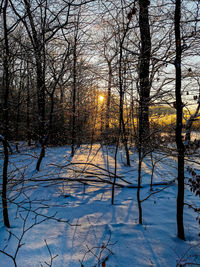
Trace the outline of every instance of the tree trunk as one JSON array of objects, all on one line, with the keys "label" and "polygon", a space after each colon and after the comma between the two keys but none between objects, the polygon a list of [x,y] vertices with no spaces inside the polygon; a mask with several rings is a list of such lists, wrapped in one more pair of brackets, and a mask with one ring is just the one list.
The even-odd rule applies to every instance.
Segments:
[{"label": "tree trunk", "polygon": [[106,131],[108,135],[109,133],[108,134],[109,129],[110,115],[110,107],[111,95],[111,91],[112,75],[112,70],[111,61],[108,61],[108,70],[109,68],[108,77],[108,81],[107,96],[106,111]]},{"label": "tree trunk", "polygon": [[41,146],[41,150],[39,158],[36,165],[36,170],[39,171],[41,162],[42,162],[43,157],[45,157],[45,145],[47,137],[47,135],[45,135],[46,130],[45,123],[45,79],[41,61],[41,58],[39,58],[39,54],[41,57],[41,55],[40,51],[36,51],[36,64],[37,70],[36,68],[37,74],[37,84],[38,104],[38,108],[39,124],[38,122],[39,130],[38,132],[39,136],[39,141]]},{"label": "tree trunk", "polygon": [[15,140],[18,141],[19,135],[19,129],[20,113],[20,102],[22,87],[22,80],[21,82],[22,77],[21,70],[21,65],[20,68],[20,83],[18,92],[17,101],[17,114],[16,118],[15,133]]},{"label": "tree trunk", "polygon": [[76,133],[76,95],[77,77],[77,69],[76,71],[77,63],[77,58],[76,51],[77,39],[75,36],[75,40],[73,52],[73,85],[72,102],[72,121],[71,144],[71,156],[74,156],[75,151]]},{"label": "tree trunk", "polygon": [[[45,156],[45,145],[42,143],[41,144],[41,150],[39,158],[36,165],[36,170],[39,171],[40,169],[40,167],[42,160]],[[45,141],[41,141],[43,142]]]},{"label": "tree trunk", "polygon": [[141,180],[142,162],[142,155],[141,146],[139,143],[140,147],[138,153],[138,181],[137,196],[138,209],[139,215],[139,224],[142,224],[143,223],[142,214],[142,209],[140,197]]},{"label": "tree trunk", "polygon": [[130,166],[130,159],[128,147],[127,141],[127,137],[126,130],[124,122],[124,94],[123,85],[122,68],[122,62],[123,54],[122,50],[123,42],[120,43],[120,47],[119,70],[119,82],[120,100],[120,105],[119,109],[120,113],[119,124],[119,135],[122,135],[122,142],[124,146],[126,154],[127,165]]},{"label": "tree trunk", "polygon": [[[27,98],[26,109],[27,107],[26,114],[26,122],[27,130],[26,128],[27,134],[27,138],[28,146],[32,145],[31,144],[31,139],[30,124],[30,82],[29,80],[30,78],[28,73],[27,78],[27,87],[26,85],[27,91]],[[27,62],[27,71],[29,67],[28,64],[28,60]]]},{"label": "tree trunk", "polygon": [[2,195],[3,213],[4,225],[9,228],[10,228],[9,216],[8,215],[7,197],[7,183],[8,179],[7,175],[8,165],[8,147],[6,139],[2,140],[4,149],[4,157],[3,174],[3,178]]},{"label": "tree trunk", "polygon": [[[44,41],[45,40],[41,40],[41,35],[37,33],[36,24],[35,26],[33,15],[31,11],[31,5],[29,1],[25,0],[24,1],[24,2],[26,10],[30,25],[31,31],[27,29],[27,32],[29,36],[33,46],[35,59],[36,63],[37,88],[38,108],[38,132],[39,140],[41,147],[41,149],[40,156],[36,165],[36,169],[39,171],[40,166],[42,159],[45,155],[45,144],[44,144],[47,139],[45,123],[45,103],[46,105],[45,98],[46,89],[45,86],[45,45]],[[25,27],[27,28],[27,24],[25,23]],[[44,35],[43,38],[44,39]]]},{"label": "tree trunk", "polygon": [[45,135],[45,78],[43,74],[43,69],[41,59],[41,55],[40,51],[36,51],[36,61],[37,81],[37,90],[38,102],[38,106],[39,126],[39,134],[40,138],[43,138]]},{"label": "tree trunk", "polygon": [[139,106],[140,111],[139,122],[139,133],[142,137],[141,139],[144,150],[149,142],[150,133],[149,124],[149,110],[150,92],[150,88],[149,69],[150,65],[151,47],[151,41],[149,21],[149,17],[148,8],[150,1],[148,0],[139,0],[139,5],[140,9],[139,14],[139,22],[141,41],[140,61],[139,72],[139,78],[140,88],[139,93],[140,99]]},{"label": "tree trunk", "polygon": [[176,57],[175,61],[176,77],[175,93],[176,95],[176,142],[178,154],[178,184],[177,207],[177,234],[180,239],[185,240],[184,228],[183,221],[184,196],[184,145],[182,139],[182,111],[183,107],[181,95],[181,41],[180,30],[181,8],[181,0],[176,0],[175,15],[174,19],[175,25],[175,29],[176,51]]},{"label": "tree trunk", "polygon": [[9,130],[9,107],[8,103],[9,91],[9,59],[10,55],[9,50],[8,36],[7,21],[7,12],[8,0],[4,0],[3,13],[3,23],[4,37],[5,47],[3,59],[3,90],[4,94],[3,113],[3,125],[4,137],[0,138],[3,143],[4,151],[4,156],[3,175],[2,196],[3,209],[3,213],[4,225],[9,228],[10,226],[8,214],[7,201],[7,180],[8,158],[8,145],[7,141]]},{"label": "tree trunk", "polygon": [[139,63],[139,95],[140,99],[139,104],[139,126],[138,149],[138,156],[139,160],[138,165],[138,180],[137,199],[139,215],[139,223],[142,224],[142,209],[140,197],[141,178],[142,164],[142,152],[148,148],[150,134],[149,123],[149,111],[150,91],[150,87],[149,70],[150,66],[151,46],[150,28],[149,23],[149,16],[148,11],[150,0],[139,0],[139,22],[141,42],[141,47]]},{"label": "tree trunk", "polygon": [[185,143],[189,145],[191,140],[191,132],[193,123],[198,116],[199,116],[200,104],[200,99],[198,102],[198,105],[194,114],[192,114],[187,122],[185,129],[186,133],[185,138]]},{"label": "tree trunk", "polygon": [[54,89],[52,93],[51,91],[50,97],[51,103],[50,111],[49,120],[49,131],[48,129],[49,133],[49,137],[50,143],[54,140],[52,140],[53,135],[52,137],[53,129],[53,120],[54,104],[54,94],[55,90]]},{"label": "tree trunk", "polygon": [[119,141],[120,137],[119,136],[117,142],[116,146],[114,160],[115,158],[115,162],[114,177],[112,187],[112,191],[111,204],[114,205],[115,190],[115,186],[117,177],[117,157],[119,145]]},{"label": "tree trunk", "polygon": [[4,37],[5,47],[3,61],[3,91],[4,95],[3,112],[3,122],[4,120],[3,127],[4,137],[7,142],[8,135],[9,125],[9,107],[8,103],[9,91],[9,59],[10,55],[9,50],[8,36],[7,23],[7,13],[6,15],[8,2],[9,1],[5,0],[5,3],[3,9],[3,14],[4,32]]}]

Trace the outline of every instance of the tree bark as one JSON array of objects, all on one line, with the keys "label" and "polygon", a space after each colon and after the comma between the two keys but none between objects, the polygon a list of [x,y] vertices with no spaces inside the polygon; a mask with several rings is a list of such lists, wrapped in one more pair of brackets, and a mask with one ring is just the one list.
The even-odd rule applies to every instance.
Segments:
[{"label": "tree bark", "polygon": [[141,140],[144,148],[146,148],[145,144],[148,144],[149,142],[150,131],[149,126],[149,108],[150,94],[150,90],[151,84],[150,86],[149,71],[150,66],[151,48],[151,41],[149,21],[149,14],[148,10],[150,1],[148,0],[139,0],[139,22],[141,42],[140,60],[139,73],[139,81],[140,85],[139,94],[140,98],[139,107],[139,133],[142,137]]},{"label": "tree bark", "polygon": [[75,25],[74,34],[73,55],[73,68],[72,72],[73,76],[72,93],[72,122],[71,141],[71,156],[74,156],[75,150],[75,146],[77,138],[76,127],[77,122],[76,121],[77,102],[77,62],[78,56],[77,54],[78,38],[80,18],[80,15],[81,9],[79,9],[77,14],[78,15],[74,17],[75,21],[74,20]]},{"label": "tree bark", "polygon": [[[31,139],[30,124],[30,81],[29,72],[27,75],[27,83],[26,87],[27,91],[27,97],[26,102],[27,100],[26,107],[26,124],[27,138],[28,146],[32,145],[31,144]],[[29,69],[28,59],[27,62],[27,69]]]},{"label": "tree bark", "polygon": [[45,84],[45,50],[44,35],[42,42],[41,39],[42,37],[37,33],[36,24],[35,26],[33,15],[31,11],[31,6],[29,0],[24,0],[24,2],[26,10],[30,25],[30,29],[28,29],[27,23],[23,22],[26,28],[33,46],[35,59],[36,63],[37,90],[38,106],[38,131],[39,141],[41,146],[41,150],[39,158],[37,162],[36,167],[37,171],[39,171],[41,162],[42,162],[42,159],[45,155],[45,145],[44,143],[47,137],[46,133],[45,124],[45,103],[46,105],[45,96],[46,91]]},{"label": "tree bark", "polygon": [[36,24],[35,26],[33,15],[31,11],[31,5],[29,1],[30,0],[24,0],[24,2],[26,10],[30,25],[30,31],[28,28],[27,23],[23,22],[26,28],[33,46],[35,59],[36,63],[37,88],[38,106],[38,119],[39,123],[38,124],[39,128],[38,132],[41,140],[44,138],[45,134],[45,81],[45,52],[44,48],[45,46],[44,39],[44,35],[43,38],[37,33]]},{"label": "tree bark", "polygon": [[72,134],[71,141],[71,155],[74,156],[75,151],[76,133],[76,95],[77,77],[77,69],[76,71],[77,65],[77,55],[76,51],[77,41],[77,36],[75,36],[75,39],[73,51],[73,83],[72,100],[72,129],[71,136]]},{"label": "tree bark", "polygon": [[107,62],[108,64],[108,83],[107,94],[106,113],[106,131],[108,135],[109,133],[108,134],[109,129],[110,115],[110,106],[111,96],[111,92],[112,76],[112,71],[111,60]]},{"label": "tree bark", "polygon": [[9,105],[8,101],[9,95],[9,59],[10,55],[9,48],[8,36],[7,21],[7,16],[6,12],[7,12],[8,1],[6,0],[4,1],[3,14],[4,33],[4,41],[5,49],[4,47],[3,66],[3,91],[4,95],[3,112],[3,132],[5,140],[7,140],[8,136],[9,124]]},{"label": "tree bark", "polygon": [[176,57],[175,61],[176,77],[175,91],[176,99],[176,141],[178,156],[178,183],[177,206],[177,234],[180,239],[185,240],[184,228],[183,221],[184,196],[184,146],[182,138],[182,127],[183,105],[181,95],[181,56],[182,52],[181,47],[180,21],[181,17],[181,0],[176,0],[175,11],[174,24],[175,22],[175,30],[176,52]]},{"label": "tree bark", "polygon": [[123,48],[123,44],[125,36],[125,34],[124,33],[123,39],[120,43],[120,47],[119,62],[119,82],[120,100],[120,105],[119,109],[120,113],[119,124],[119,137],[122,133],[122,142],[124,146],[126,154],[126,157],[127,165],[130,166],[130,159],[128,147],[127,140],[128,142],[127,137],[126,130],[124,120],[124,98],[123,81],[122,72],[122,68]]},{"label": "tree bark", "polygon": [[186,133],[185,138],[185,143],[189,145],[191,141],[191,136],[192,126],[194,122],[197,118],[198,117],[199,117],[200,104],[200,100],[198,100],[198,105],[196,109],[194,114],[192,114],[186,124],[185,129]]},{"label": "tree bark", "polygon": [[9,133],[9,108],[8,101],[10,85],[9,82],[9,59],[10,55],[9,50],[8,33],[7,22],[7,14],[8,0],[4,0],[3,13],[3,23],[4,37],[5,47],[3,59],[3,84],[4,100],[3,107],[4,107],[3,111],[3,115],[4,137],[1,137],[0,139],[3,143],[4,150],[4,154],[3,175],[2,196],[3,209],[3,213],[4,225],[9,228],[11,228],[10,227],[7,204],[7,182],[8,156],[8,145],[7,140]]},{"label": "tree bark", "polygon": [[140,195],[141,181],[142,183],[141,179],[142,163],[142,156],[141,145],[139,144],[140,147],[138,153],[138,181],[137,196],[138,211],[139,213],[139,224],[142,224],[143,222],[142,211],[142,207],[141,202]]},{"label": "tree bark", "polygon": [[2,139],[4,150],[4,156],[3,173],[3,178],[2,195],[3,213],[3,215],[4,225],[9,228],[10,228],[9,216],[8,214],[7,197],[7,185],[8,179],[7,174],[9,158],[8,153],[8,145],[6,140],[4,139]]}]

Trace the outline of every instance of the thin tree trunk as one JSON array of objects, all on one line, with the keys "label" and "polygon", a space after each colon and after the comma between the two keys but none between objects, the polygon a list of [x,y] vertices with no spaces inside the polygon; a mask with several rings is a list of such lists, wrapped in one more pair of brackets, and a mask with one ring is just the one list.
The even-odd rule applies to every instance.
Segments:
[{"label": "thin tree trunk", "polygon": [[15,140],[16,140],[15,144],[17,153],[20,153],[18,145],[19,134],[19,130],[20,114],[20,98],[21,96],[22,84],[21,80],[22,78],[20,73],[20,84],[18,93],[17,102],[17,114],[16,121],[15,136]]},{"label": "thin tree trunk", "polygon": [[38,57],[39,53],[41,56],[41,54],[38,50],[37,52],[37,60],[36,58],[37,64],[36,62],[37,68],[37,86],[38,100],[38,104],[39,126],[39,141],[41,146],[41,150],[39,158],[36,165],[36,170],[39,171],[41,162],[42,162],[43,157],[45,157],[45,141],[47,137],[46,135],[45,137],[45,79],[42,66],[41,60],[42,59]]},{"label": "thin tree trunk", "polygon": [[187,142],[188,146],[191,140],[191,132],[193,123],[195,120],[199,115],[200,106],[200,102],[198,102],[198,105],[194,114],[192,114],[187,122],[185,129],[186,133],[185,138],[186,144]]},{"label": "thin tree trunk", "polygon": [[49,136],[50,144],[52,140],[53,124],[53,120],[54,104],[54,94],[55,90],[52,90],[54,91],[50,94],[51,104],[50,110],[49,121]]},{"label": "thin tree trunk", "polygon": [[153,189],[153,178],[154,174],[155,164],[153,157],[153,153],[151,151],[151,160],[152,168],[151,172],[150,187],[150,191],[154,190]]},{"label": "thin tree trunk", "polygon": [[119,70],[119,81],[120,99],[120,110],[119,127],[119,135],[123,134],[122,135],[122,141],[125,149],[126,155],[127,165],[130,166],[130,159],[128,147],[127,142],[127,137],[126,130],[124,122],[123,105],[124,107],[124,93],[123,86],[122,69],[122,61],[123,55],[122,48],[123,42],[120,43],[120,47]]},{"label": "thin tree trunk", "polygon": [[115,158],[115,164],[114,175],[114,179],[112,185],[112,193],[111,204],[114,205],[115,190],[115,186],[117,177],[117,158],[119,143],[120,136],[119,135],[116,146],[114,160]]},{"label": "thin tree trunk", "polygon": [[77,39],[75,36],[75,40],[73,52],[73,87],[72,104],[72,130],[71,135],[72,133],[71,142],[71,155],[74,156],[75,151],[76,133],[76,95],[77,71],[76,69],[77,65],[77,58],[76,51]]},{"label": "thin tree trunk", "polygon": [[139,224],[142,224],[143,223],[142,214],[142,209],[140,197],[141,180],[141,176],[142,164],[142,157],[141,144],[139,144],[140,148],[139,146],[138,157],[138,181],[137,196],[138,211],[139,213]]},{"label": "thin tree trunk", "polygon": [[112,70],[111,61],[108,61],[108,70],[109,68],[108,77],[108,81],[107,96],[106,111],[106,129],[107,135],[109,130],[110,114],[110,107],[111,95],[111,91],[112,75]]},{"label": "thin tree trunk", "polygon": [[40,169],[40,167],[42,160],[45,156],[45,146],[42,142],[41,147],[41,149],[39,158],[36,165],[36,170],[39,171]]},{"label": "thin tree trunk", "polygon": [[[30,78],[28,73],[27,80],[27,101],[26,105],[27,103],[26,109],[27,107],[26,116],[26,122],[27,130],[26,128],[27,133],[27,137],[28,145],[29,146],[31,145],[31,141],[30,126],[30,82],[29,80]],[[28,61],[27,64],[27,71],[28,69],[29,65],[28,67]]]},{"label": "thin tree trunk", "polygon": [[3,83],[4,99],[3,108],[4,132],[4,137],[7,142],[8,137],[9,121],[9,107],[8,103],[9,91],[9,59],[10,55],[9,50],[8,36],[7,23],[7,13],[6,15],[8,2],[9,1],[5,0],[5,3],[3,9],[3,14],[4,32],[4,37],[5,47],[3,61]]},{"label": "thin tree trunk", "polygon": [[3,209],[3,213],[4,225],[9,228],[10,226],[8,214],[7,201],[7,180],[8,158],[8,145],[7,140],[9,132],[9,107],[8,103],[9,91],[9,59],[10,55],[9,50],[8,33],[7,24],[7,14],[8,0],[4,0],[3,13],[3,23],[4,37],[5,47],[3,61],[3,81],[4,101],[3,105],[4,109],[3,115],[4,137],[0,138],[3,143],[4,151],[4,156],[3,175],[2,196]]},{"label": "thin tree trunk", "polygon": [[3,213],[3,215],[4,225],[9,228],[10,228],[9,216],[8,215],[7,197],[7,185],[8,179],[7,174],[9,158],[8,153],[8,148],[7,141],[4,139],[2,139],[4,150],[4,156],[3,173],[3,178],[2,195]]},{"label": "thin tree trunk", "polygon": [[175,23],[175,29],[176,51],[176,57],[175,61],[176,77],[176,86],[175,90],[176,98],[176,142],[178,153],[178,184],[177,207],[177,234],[180,239],[185,240],[184,227],[183,220],[184,198],[184,145],[182,139],[182,127],[183,127],[182,123],[183,107],[181,95],[181,39],[180,30],[181,8],[181,0],[176,0],[175,15],[174,19]]},{"label": "thin tree trunk", "polygon": [[[34,53],[36,64],[37,87],[38,107],[38,130],[39,140],[41,147],[40,157],[39,158],[37,162],[36,167],[37,171],[39,171],[42,160],[45,155],[45,140],[47,140],[45,125],[45,100],[45,94],[46,90],[45,85],[45,48],[44,39],[42,43],[41,42],[41,37],[42,36],[37,33],[36,26],[34,22],[33,15],[31,11],[31,5],[29,1],[28,0],[24,0],[25,7],[26,9],[27,15],[29,19],[31,31],[27,30],[34,49]],[[27,29],[27,25],[25,22],[25,26]]]},{"label": "thin tree trunk", "polygon": [[[34,49],[34,53],[36,64],[37,87],[38,107],[38,118],[39,124],[38,122],[40,140],[44,139],[45,133],[45,82],[45,47],[44,40],[41,40],[41,35],[37,33],[36,26],[34,22],[33,15],[31,11],[31,5],[29,1],[28,0],[24,0],[24,2],[26,10],[30,25],[31,31],[27,29],[28,33]],[[27,24],[25,24],[26,29],[27,28]]]},{"label": "thin tree trunk", "polygon": [[37,56],[37,64],[36,62],[37,68],[37,87],[38,103],[39,127],[39,136],[43,138],[45,134],[45,78],[43,75],[43,69],[41,61],[41,54],[38,50],[36,53],[37,53],[36,58]]},{"label": "thin tree trunk", "polygon": [[22,83],[21,78],[22,80],[21,74],[21,70],[20,72],[20,83],[17,99],[17,115],[16,120],[15,135],[16,141],[18,141],[19,135],[19,126],[20,110],[20,99],[21,95]]}]

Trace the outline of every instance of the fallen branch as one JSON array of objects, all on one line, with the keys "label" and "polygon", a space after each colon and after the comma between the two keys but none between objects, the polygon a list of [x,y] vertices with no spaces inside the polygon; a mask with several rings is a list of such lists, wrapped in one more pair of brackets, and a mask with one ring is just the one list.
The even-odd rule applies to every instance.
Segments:
[{"label": "fallen branch", "polygon": [[[107,170],[107,169],[104,168],[92,163],[88,163],[74,162],[76,163],[71,162],[68,164],[63,166],[63,165],[54,164],[50,164],[50,166],[55,166],[61,169],[66,168],[67,168],[71,165],[86,165],[94,167],[96,167],[96,168],[106,172],[107,173],[108,173],[109,178],[110,176],[111,174],[112,176],[117,178],[129,184],[132,184],[124,180],[121,176],[115,175],[116,174],[112,172]],[[78,170],[71,169],[70,170],[76,171]],[[85,172],[86,171],[82,172],[85,173]]]},{"label": "fallen branch", "polygon": [[[61,177],[54,178],[38,179],[29,179],[29,181],[38,182],[46,182],[61,181],[65,181],[76,182],[85,183],[89,182],[102,183],[111,184],[112,186],[113,182],[112,181],[106,180],[96,176],[94,176],[98,178],[98,180],[96,179],[79,178],[75,178]],[[122,188],[126,187],[129,188],[137,188],[137,186],[135,185],[130,184],[126,185],[121,184],[117,183],[114,184]]]},{"label": "fallen branch", "polygon": [[159,193],[163,191],[173,184],[173,182],[170,183],[165,187],[159,190],[155,191],[151,193],[145,198],[142,200],[141,199],[141,203],[148,199],[153,195]]}]

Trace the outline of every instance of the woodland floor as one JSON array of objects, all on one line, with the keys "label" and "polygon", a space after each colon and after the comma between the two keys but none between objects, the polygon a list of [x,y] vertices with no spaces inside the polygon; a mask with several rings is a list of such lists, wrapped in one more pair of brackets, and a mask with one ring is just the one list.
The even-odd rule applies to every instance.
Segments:
[{"label": "woodland floor", "polygon": [[[126,166],[124,149],[119,150],[117,160],[117,185],[115,191],[114,205],[111,205],[111,194],[112,186],[109,182],[113,180],[115,146],[108,147],[97,144],[92,147],[85,145],[77,149],[74,157],[70,158],[70,147],[48,147],[39,172],[35,171],[36,161],[39,154],[39,148],[30,148],[20,145],[21,154],[16,153],[10,156],[9,178],[9,192],[8,196],[10,200],[9,209],[10,222],[12,227],[8,230],[4,227],[2,217],[0,223],[0,249],[12,256],[16,253],[17,245],[19,249],[16,258],[17,267],[37,267],[41,266],[70,267],[84,266],[88,267],[97,266],[106,260],[106,267],[136,267],[151,266],[172,267],[177,265],[191,262],[200,264],[200,239],[198,235],[200,229],[196,219],[197,214],[191,209],[186,206],[184,210],[184,218],[186,242],[179,240],[176,236],[176,202],[177,186],[176,181],[162,191],[166,186],[157,184],[173,181],[177,176],[176,160],[157,151],[153,155],[154,160],[159,161],[155,164],[153,193],[160,190],[142,203],[143,215],[143,225],[139,225],[136,193],[137,189],[132,187],[137,186],[138,156],[133,147],[131,151],[131,167]],[[142,166],[142,180],[141,199],[145,198],[152,193],[149,186],[152,167],[150,156],[146,156]],[[12,259],[4,253],[0,253],[0,267],[10,267],[14,266]],[[186,188],[185,197],[186,203],[199,205],[199,199]],[[1,168],[3,163],[3,156],[0,160]],[[186,180],[190,175],[186,172]],[[194,169],[198,167],[193,164]]]}]

